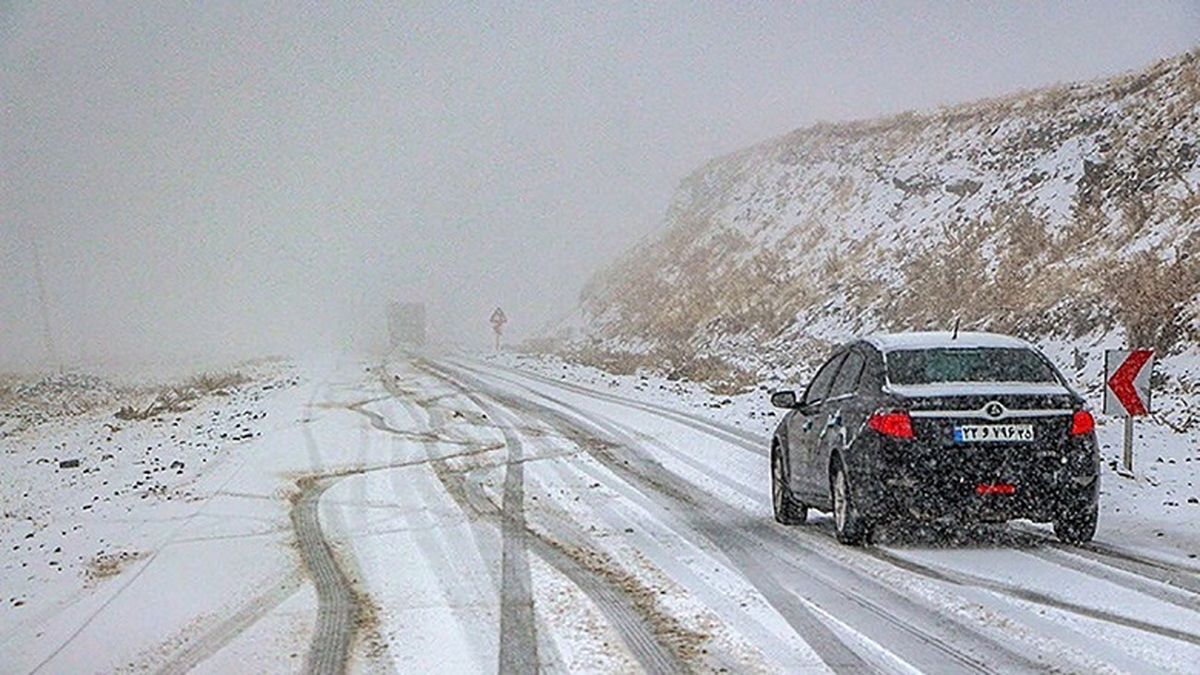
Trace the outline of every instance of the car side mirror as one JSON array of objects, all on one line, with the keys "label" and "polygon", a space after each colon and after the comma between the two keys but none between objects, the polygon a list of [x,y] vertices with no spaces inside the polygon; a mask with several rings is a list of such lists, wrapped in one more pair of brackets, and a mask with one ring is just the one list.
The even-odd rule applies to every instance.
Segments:
[{"label": "car side mirror", "polygon": [[796,408],[798,403],[796,393],[790,390],[782,390],[772,393],[770,400],[772,405],[777,408],[791,409]]}]

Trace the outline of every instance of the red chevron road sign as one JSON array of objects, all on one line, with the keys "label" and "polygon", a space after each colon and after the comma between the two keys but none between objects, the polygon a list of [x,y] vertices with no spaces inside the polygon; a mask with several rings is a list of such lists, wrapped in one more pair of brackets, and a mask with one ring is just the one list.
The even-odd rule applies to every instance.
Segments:
[{"label": "red chevron road sign", "polygon": [[1105,384],[1104,413],[1121,417],[1143,416],[1149,414],[1151,399],[1150,380],[1153,361],[1153,350],[1107,350],[1105,356]]}]

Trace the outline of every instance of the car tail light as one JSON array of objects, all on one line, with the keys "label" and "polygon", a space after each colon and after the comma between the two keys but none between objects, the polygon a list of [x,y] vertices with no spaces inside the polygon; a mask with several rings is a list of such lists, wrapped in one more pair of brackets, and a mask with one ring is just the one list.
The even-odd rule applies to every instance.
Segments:
[{"label": "car tail light", "polygon": [[993,484],[979,484],[976,488],[976,494],[980,496],[991,495],[1011,495],[1015,494],[1016,489],[1014,485],[1006,483],[995,483]]},{"label": "car tail light", "polygon": [[1074,412],[1070,434],[1073,435],[1081,435],[1093,432],[1095,428],[1095,422],[1093,417],[1089,411],[1081,410]]},{"label": "car tail light", "polygon": [[878,412],[871,415],[868,419],[867,425],[880,434],[891,437],[905,439],[913,439],[914,435],[909,413],[901,411],[894,411],[890,412]]}]

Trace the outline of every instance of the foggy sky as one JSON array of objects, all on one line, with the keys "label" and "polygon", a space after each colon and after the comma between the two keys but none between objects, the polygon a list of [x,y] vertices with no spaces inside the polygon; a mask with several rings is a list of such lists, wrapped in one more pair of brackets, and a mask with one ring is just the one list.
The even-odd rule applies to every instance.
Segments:
[{"label": "foggy sky", "polygon": [[172,7],[118,3],[0,4],[0,369],[45,362],[33,263],[34,246],[43,253],[50,326],[61,359],[70,363],[143,356],[257,353],[366,346],[381,339],[383,305],[389,298],[426,300],[439,333],[483,343],[492,306],[504,306],[515,338],[570,312],[586,277],[655,229],[678,180],[709,158],[817,121],[871,117],[1131,70],[1200,43],[1200,3],[932,4],[751,3],[541,4],[392,3],[377,9],[331,8],[320,4],[204,2]]}]

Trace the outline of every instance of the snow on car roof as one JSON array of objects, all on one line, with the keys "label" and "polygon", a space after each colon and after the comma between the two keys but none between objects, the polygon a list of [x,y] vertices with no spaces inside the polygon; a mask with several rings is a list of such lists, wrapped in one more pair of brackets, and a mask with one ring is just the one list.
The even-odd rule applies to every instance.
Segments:
[{"label": "snow on car roof", "polygon": [[1010,336],[984,332],[959,332],[956,337],[951,331],[942,332],[917,332],[870,335],[862,339],[883,352],[903,350],[973,348],[1034,348],[1028,342]]}]

